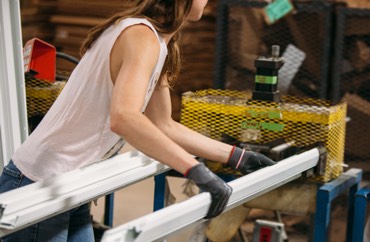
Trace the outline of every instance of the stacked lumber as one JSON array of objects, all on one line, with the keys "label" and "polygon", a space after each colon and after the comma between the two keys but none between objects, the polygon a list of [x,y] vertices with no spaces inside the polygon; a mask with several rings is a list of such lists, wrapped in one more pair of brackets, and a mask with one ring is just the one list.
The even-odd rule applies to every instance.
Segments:
[{"label": "stacked lumber", "polygon": [[52,14],[55,8],[55,1],[39,0],[23,0],[20,2],[21,8],[21,14],[23,43],[24,43],[33,38],[38,38],[48,42],[52,40],[54,33],[51,25],[49,21],[50,14]]},{"label": "stacked lumber", "polygon": [[[22,11],[22,25],[24,33],[23,35],[26,40],[37,37],[54,45],[59,51],[77,58],[80,58],[79,50],[89,31],[93,27],[99,24],[112,14],[120,10],[122,0],[88,0],[23,0],[24,4]],[[181,42],[183,61],[183,66],[180,77],[174,86],[172,94],[173,110],[173,116],[178,121],[180,116],[181,96],[184,91],[195,90],[212,87],[213,77],[213,70],[215,47],[216,23],[216,1],[209,1],[204,13],[203,17],[199,22],[191,23],[183,29]],[[57,70],[68,75],[73,69],[76,66],[72,63],[62,59],[57,59]]]},{"label": "stacked lumber", "polygon": [[[79,50],[89,31],[93,27],[99,24],[113,13],[119,9],[121,0],[111,0],[103,1],[95,0],[87,1],[79,0],[75,1],[71,0],[56,0],[56,12],[51,16],[50,21],[54,26],[55,32],[52,43],[57,49],[59,51],[79,59],[80,57]],[[57,59],[57,66],[59,70],[67,73],[74,69],[75,65],[67,61]]]},{"label": "stacked lumber", "polygon": [[114,13],[120,10],[121,0],[105,0],[107,1],[95,0],[86,1],[80,0],[57,0],[57,4],[56,13],[51,18],[51,23],[53,23],[55,27],[55,34],[53,44],[61,51],[67,54],[69,54],[77,58],[80,57],[79,52],[79,48],[87,36],[88,33],[91,28],[99,24]]},{"label": "stacked lumber", "polygon": [[346,5],[350,8],[370,9],[370,0],[335,0],[337,3],[341,3]]},{"label": "stacked lumber", "polygon": [[[61,15],[57,14],[52,16],[50,20],[54,25],[55,30],[55,34],[52,43],[57,49],[58,51],[72,56],[80,60],[79,50],[83,42],[86,38],[90,29],[103,21],[103,18],[87,17],[71,16],[65,15]],[[64,72],[68,72],[72,71],[75,66],[73,63],[64,60],[58,59],[57,62],[57,66],[58,70]]]}]

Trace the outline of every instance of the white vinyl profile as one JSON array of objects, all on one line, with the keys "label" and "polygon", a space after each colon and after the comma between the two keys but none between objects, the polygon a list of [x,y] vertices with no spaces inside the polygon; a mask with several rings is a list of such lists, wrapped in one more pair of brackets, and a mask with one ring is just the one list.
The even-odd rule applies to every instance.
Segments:
[{"label": "white vinyl profile", "polygon": [[0,237],[1,237],[33,224],[71,209],[87,202],[91,201],[134,183],[169,170],[169,167],[152,159],[137,151],[131,151],[106,160],[100,161],[84,167],[68,172],[56,177],[39,182],[4,193],[0,195]]},{"label": "white vinyl profile", "polygon": [[[155,212],[139,218],[127,223],[106,231],[103,236],[102,242],[139,242],[158,241],[166,238],[170,235],[192,224],[201,222],[206,215],[211,202],[211,198],[209,193],[201,193],[182,202],[164,208]],[[264,168],[250,174],[234,180],[228,183],[233,188],[233,192],[226,207],[225,211],[229,210],[271,190],[289,182],[302,176],[302,173],[316,166],[319,159],[319,152],[316,148],[288,158],[270,167]]]},{"label": "white vinyl profile", "polygon": [[20,3],[16,0],[1,0],[0,9],[0,139],[0,155],[0,168],[8,162],[16,148],[18,148],[28,135],[28,131],[26,107],[26,100],[23,61],[23,52],[20,13]]}]

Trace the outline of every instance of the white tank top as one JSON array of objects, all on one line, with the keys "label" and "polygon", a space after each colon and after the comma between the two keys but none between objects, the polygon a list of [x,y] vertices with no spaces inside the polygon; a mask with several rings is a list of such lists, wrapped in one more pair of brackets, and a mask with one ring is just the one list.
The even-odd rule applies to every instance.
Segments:
[{"label": "white tank top", "polygon": [[23,174],[34,181],[42,180],[89,164],[101,159],[122,138],[110,130],[110,121],[109,112],[113,87],[113,83],[110,76],[110,52],[117,38],[124,29],[135,24],[144,24],[151,28],[158,38],[160,45],[160,52],[158,60],[150,79],[142,111],[144,111],[151,96],[160,74],[167,54],[167,47],[165,42],[148,20],[137,18],[127,18],[108,28],[85,54],[72,73],[65,87],[42,121],[16,152],[13,156],[13,161]]}]

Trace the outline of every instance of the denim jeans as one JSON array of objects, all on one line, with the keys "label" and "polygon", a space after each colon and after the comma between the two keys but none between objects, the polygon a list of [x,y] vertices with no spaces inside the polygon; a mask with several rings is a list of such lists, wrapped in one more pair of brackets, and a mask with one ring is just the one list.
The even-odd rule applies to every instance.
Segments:
[{"label": "denim jeans", "polygon": [[[48,219],[13,233],[1,238],[1,241],[6,242],[67,242],[89,242],[94,241],[94,236],[89,208],[88,204],[86,204]],[[2,175],[0,177],[0,193],[1,193],[34,183],[22,174],[11,160],[8,165],[4,167]]]}]

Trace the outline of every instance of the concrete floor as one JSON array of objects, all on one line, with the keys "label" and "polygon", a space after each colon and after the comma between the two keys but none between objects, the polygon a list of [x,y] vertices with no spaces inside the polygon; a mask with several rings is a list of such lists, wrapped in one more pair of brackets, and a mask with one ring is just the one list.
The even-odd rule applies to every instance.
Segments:
[{"label": "concrete floor", "polygon": [[[151,213],[153,208],[154,186],[154,178],[149,178],[116,192],[114,198],[114,214],[113,227],[126,223],[134,219],[142,216]],[[206,240],[203,233],[198,231],[201,227],[191,226],[167,238],[166,242],[205,242]],[[177,202],[183,201],[187,198],[182,192],[184,182],[183,178],[169,177],[168,180],[171,192],[175,197]],[[103,222],[104,208],[104,198],[100,198],[96,207],[94,204],[92,207],[92,214],[95,221]],[[307,236],[294,234],[288,237],[290,242],[303,242],[308,241]],[[248,225],[243,225],[242,229],[244,233],[248,233],[247,235],[249,242],[252,241],[253,224]],[[231,242],[239,242],[243,241],[236,236]]]},{"label": "concrete floor", "polygon": [[[149,178],[114,193],[114,212],[113,227],[126,223],[132,220],[152,212],[153,211],[154,183],[154,178]],[[176,197],[176,202],[184,201],[187,197],[182,194],[182,184],[184,183],[184,179],[171,177],[168,180],[172,194]],[[194,227],[190,227],[171,236],[167,241],[170,242],[190,242],[193,233]],[[97,206],[92,205],[92,213],[94,221],[103,222],[104,210],[104,205],[105,203],[104,198],[99,198]]]},{"label": "concrete floor", "polygon": [[[154,178],[149,178],[139,182],[118,191],[114,192],[114,208],[113,227],[123,224],[150,213],[153,211],[154,197]],[[188,197],[183,194],[183,185],[186,180],[182,178],[170,177],[167,179],[171,193],[176,198],[175,202],[180,202],[186,200]],[[171,236],[167,240],[167,242],[191,242],[195,227],[189,227]],[[94,220],[98,222],[103,222],[105,199],[103,198],[99,198],[96,206],[92,204],[91,211]],[[126,145],[120,153],[123,153],[134,149],[130,145]]]}]

